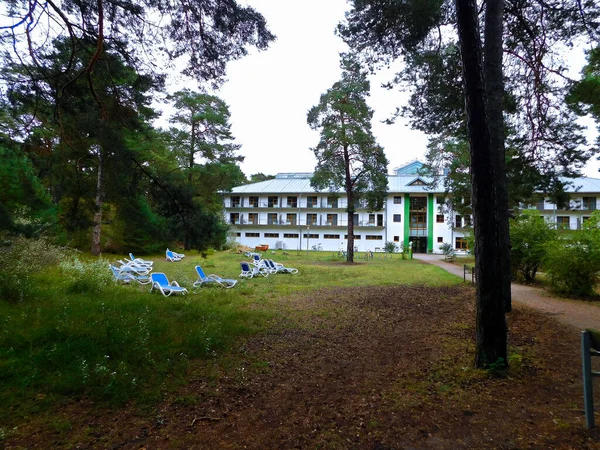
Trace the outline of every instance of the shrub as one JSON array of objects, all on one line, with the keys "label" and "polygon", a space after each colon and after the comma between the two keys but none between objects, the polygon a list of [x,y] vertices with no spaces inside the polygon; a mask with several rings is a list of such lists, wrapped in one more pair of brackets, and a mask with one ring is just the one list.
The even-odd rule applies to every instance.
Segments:
[{"label": "shrub", "polygon": [[556,230],[547,222],[541,217],[537,211],[525,211],[516,218],[510,220],[511,254],[511,271],[514,278],[520,277],[529,282],[533,281],[539,268],[547,253],[547,249],[556,241]]},{"label": "shrub", "polygon": [[570,295],[581,296],[594,295],[594,286],[598,281],[600,269],[600,230],[598,226],[600,222],[600,211],[595,211],[589,220],[585,222],[582,230],[548,245],[546,257],[544,263],[551,286],[555,291]]},{"label": "shrub", "polygon": [[445,256],[450,256],[454,255],[455,252],[453,247],[451,243],[442,243],[439,247],[439,248]]},{"label": "shrub", "polygon": [[66,283],[67,292],[74,293],[99,292],[111,285],[112,276],[108,268],[109,263],[101,257],[93,261],[82,261],[77,257],[73,257],[61,262],[59,266],[63,273]]},{"label": "shrub", "polygon": [[45,238],[28,239],[23,237],[13,237],[1,236],[0,252],[0,299],[13,303],[25,300],[32,295],[34,285],[31,278],[33,274],[48,266],[57,264],[64,256],[66,252],[62,249],[52,244]]},{"label": "shrub", "polygon": [[392,253],[398,251],[398,245],[391,241],[387,241],[384,246],[384,248],[385,252]]}]

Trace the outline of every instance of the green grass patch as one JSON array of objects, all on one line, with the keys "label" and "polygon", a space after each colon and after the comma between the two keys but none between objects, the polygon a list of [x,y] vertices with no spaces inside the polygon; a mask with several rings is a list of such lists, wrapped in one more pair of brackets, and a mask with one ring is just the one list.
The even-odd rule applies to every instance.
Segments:
[{"label": "green grass patch", "polygon": [[[200,264],[207,274],[214,273],[226,278],[237,278],[240,272],[239,262],[248,258],[234,253],[216,252],[211,254],[209,263],[199,255],[189,254],[183,261],[175,263],[166,262],[163,256],[155,256],[154,272],[162,272],[190,290],[190,295],[165,297],[157,293],[150,293],[150,286],[116,285],[102,276],[90,275],[88,268],[74,269],[72,264],[48,265],[44,271],[27,279],[31,286],[26,297],[19,301],[0,301],[0,425],[7,427],[30,415],[69,399],[89,397],[101,402],[119,404],[133,399],[155,401],[169,383],[177,383],[185,374],[186,366],[192,360],[209,358],[225,353],[238,338],[264,330],[278,313],[275,299],[298,292],[323,288],[401,284],[420,284],[434,286],[458,284],[461,280],[434,266],[396,258],[347,264],[327,252],[291,252],[286,255],[279,252],[265,255],[300,271],[298,275],[280,274],[240,281],[236,287],[228,290],[212,287],[193,289],[192,284],[196,278],[194,266]],[[81,259],[108,273],[107,260],[98,262],[85,256]],[[266,370],[265,362],[257,361],[255,369]],[[68,428],[68,424],[56,423],[57,432]],[[192,401],[182,397],[183,404]]]}]

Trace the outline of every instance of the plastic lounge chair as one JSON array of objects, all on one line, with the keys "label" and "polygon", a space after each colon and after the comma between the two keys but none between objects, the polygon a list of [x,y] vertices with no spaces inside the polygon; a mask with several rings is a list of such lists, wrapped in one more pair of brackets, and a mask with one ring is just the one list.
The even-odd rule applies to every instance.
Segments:
[{"label": "plastic lounge chair", "polygon": [[121,282],[127,284],[132,281],[136,281],[141,284],[149,284],[151,281],[150,277],[144,274],[142,275],[126,270],[121,269],[123,268],[118,268],[110,264],[109,266],[113,273],[116,282]]},{"label": "plastic lounge chair", "polygon": [[129,272],[135,275],[148,275],[152,271],[152,267],[139,265],[130,261],[125,261],[119,260],[118,262],[122,265],[117,269],[121,272]]},{"label": "plastic lounge chair", "polygon": [[262,276],[266,277],[270,274],[264,269],[262,270],[255,266],[247,262],[240,262],[242,272],[240,273],[239,277],[244,278],[252,278],[255,276]]},{"label": "plastic lounge chair", "polygon": [[[181,259],[183,259],[185,256],[185,254],[182,254],[171,251],[175,257]],[[167,251],[170,251],[168,248],[167,247]]]},{"label": "plastic lounge chair", "polygon": [[239,276],[241,278],[253,278],[253,271],[251,265],[247,262],[240,262],[241,270],[241,272]]},{"label": "plastic lounge chair", "polygon": [[110,268],[114,276],[116,282],[118,283],[120,282],[125,284],[129,284],[130,282],[135,280],[134,276],[131,274],[126,272],[122,272],[116,267],[110,264],[109,263],[109,268]]},{"label": "plastic lounge chair", "polygon": [[272,273],[276,273],[277,271],[276,269],[272,269],[270,265],[266,262],[266,260],[261,259],[261,255],[257,254],[254,254],[253,257],[252,264],[262,272],[266,272],[268,274]]},{"label": "plastic lounge chair", "polygon": [[296,274],[298,273],[298,269],[294,268],[289,268],[280,263],[278,263],[272,260],[268,260],[276,269],[278,273],[285,273]]},{"label": "plastic lounge chair", "polygon": [[159,290],[163,296],[167,297],[174,293],[180,293],[183,295],[188,292],[186,288],[181,287],[176,281],[169,282],[165,274],[163,273],[157,272],[151,274],[152,286],[150,292],[151,292],[155,289]]},{"label": "plastic lounge chair", "polygon": [[144,260],[140,258],[135,258],[133,254],[129,252],[129,256],[132,262],[138,265],[145,266],[149,266],[149,267],[153,266],[154,262],[149,260]]},{"label": "plastic lounge chair", "polygon": [[177,256],[171,251],[167,249],[166,252],[166,260],[172,262],[182,261],[180,260],[183,259]]},{"label": "plastic lounge chair", "polygon": [[229,279],[225,279],[219,276],[214,274],[206,275],[203,270],[200,266],[195,266],[195,269],[198,275],[199,279],[195,282],[193,284],[194,287],[198,287],[206,285],[217,284],[225,288],[233,288],[236,284],[238,280]]}]

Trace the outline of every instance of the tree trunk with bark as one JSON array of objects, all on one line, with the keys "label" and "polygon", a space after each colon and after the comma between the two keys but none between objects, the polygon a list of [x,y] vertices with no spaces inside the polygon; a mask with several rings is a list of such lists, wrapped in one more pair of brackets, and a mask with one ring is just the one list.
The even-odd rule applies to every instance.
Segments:
[{"label": "tree trunk with bark", "polygon": [[353,222],[354,206],[354,201],[355,203],[352,181],[350,163],[350,158],[347,145],[344,146],[345,180],[345,187],[348,205],[348,235],[347,244],[346,261],[352,263],[354,255],[354,232],[353,234],[354,226]]},{"label": "tree trunk with bark", "polygon": [[101,234],[103,211],[104,184],[103,181],[103,150],[101,145],[98,150],[98,162],[97,181],[95,203],[95,210],[93,218],[92,239],[91,253],[98,256],[101,252]]},{"label": "tree trunk with bark", "polygon": [[476,367],[485,367],[491,364],[507,361],[507,331],[504,311],[505,307],[502,292],[502,282],[498,274],[501,270],[501,250],[499,246],[498,225],[498,206],[496,186],[495,161],[490,135],[486,99],[486,90],[483,70],[481,46],[477,13],[477,5],[475,0],[456,0],[457,24],[462,58],[465,89],[465,98],[471,158],[471,177],[474,221],[477,292],[476,341]]},{"label": "tree trunk with bark", "polygon": [[483,57],[487,99],[487,108],[490,127],[490,135],[495,167],[497,202],[499,248],[501,253],[501,270],[499,274],[502,283],[501,290],[506,312],[511,312],[510,241],[508,203],[508,193],[506,171],[505,146],[505,136],[503,112],[504,85],[503,80],[503,22],[504,0],[491,0],[486,2],[484,40],[484,53]]}]

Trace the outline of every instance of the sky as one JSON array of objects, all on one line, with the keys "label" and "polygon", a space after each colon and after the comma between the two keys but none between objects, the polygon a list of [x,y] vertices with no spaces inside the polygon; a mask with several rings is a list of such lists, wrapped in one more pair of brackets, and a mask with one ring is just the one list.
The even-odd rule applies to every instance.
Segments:
[{"label": "sky", "polygon": [[[274,174],[281,172],[313,172],[316,162],[311,148],[318,144],[319,134],[306,124],[307,111],[318,102],[321,94],[340,78],[339,53],[346,49],[345,44],[334,34],[335,27],[344,17],[344,12],[350,7],[345,0],[305,0],[301,2],[289,0],[246,0],[248,4],[264,15],[270,29],[278,38],[267,50],[260,52],[253,49],[249,55],[228,65],[227,81],[216,94],[227,102],[230,109],[233,135],[242,146],[239,153],[246,158],[240,167],[247,176],[257,173]],[[380,71],[371,78],[371,95],[368,102],[374,112],[372,129],[379,145],[383,146],[389,162],[388,171],[416,159],[424,160],[427,138],[422,132],[411,130],[405,119],[398,119],[394,126],[381,123],[408,100],[408,94],[382,88],[380,84],[392,78],[394,70]],[[600,178],[599,163],[593,158],[584,171],[584,175]],[[583,56],[573,64],[581,66],[584,61]]]}]

